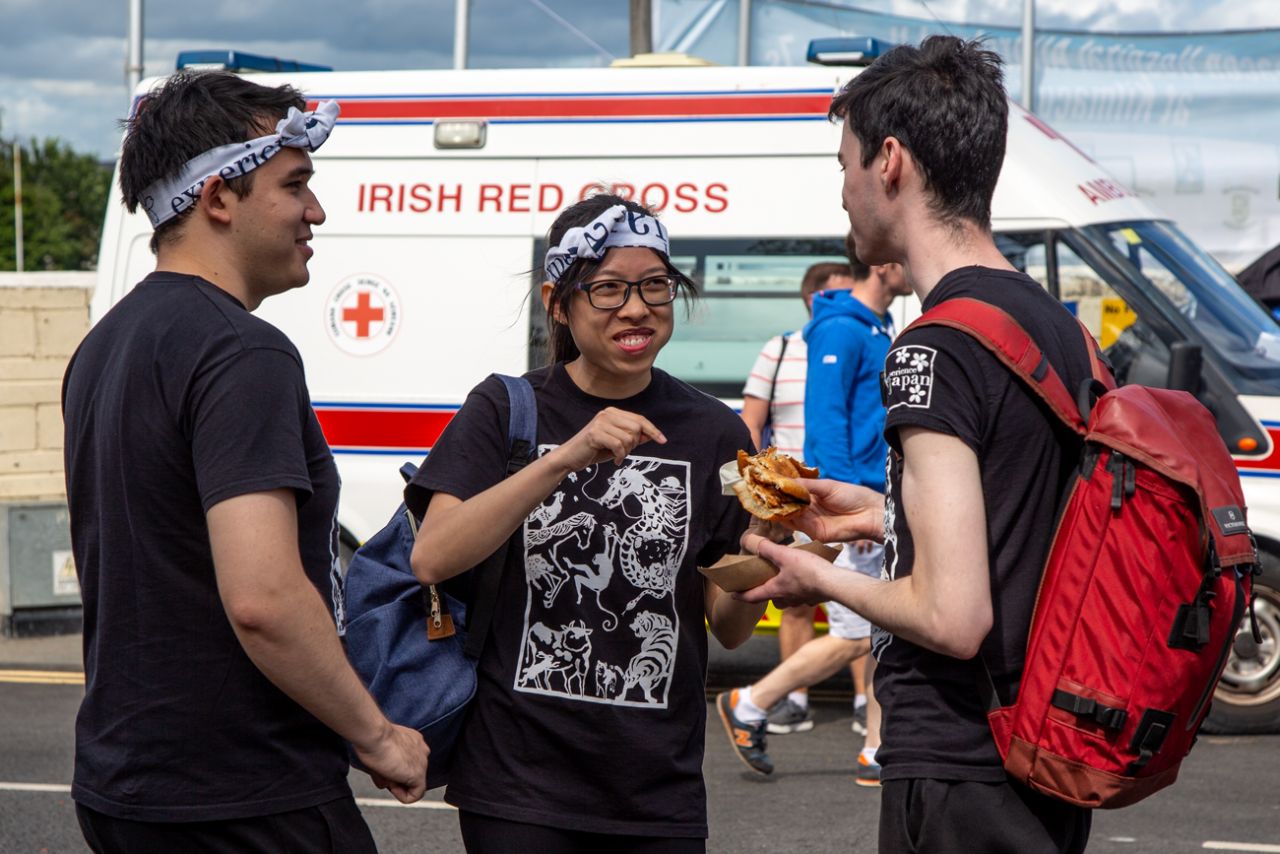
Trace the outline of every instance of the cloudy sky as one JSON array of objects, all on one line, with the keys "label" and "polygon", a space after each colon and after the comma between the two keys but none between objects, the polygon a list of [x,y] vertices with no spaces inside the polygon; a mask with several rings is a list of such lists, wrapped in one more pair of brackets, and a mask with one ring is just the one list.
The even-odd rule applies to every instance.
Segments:
[{"label": "cloudy sky", "polygon": [[[148,75],[170,72],[178,51],[202,48],[229,48],[320,63],[344,70],[449,67],[452,60],[453,0],[205,0],[198,4],[176,0],[149,0],[145,10],[145,67]],[[79,150],[111,158],[120,137],[115,122],[127,108],[125,66],[128,0],[0,0],[0,137],[60,137]],[[627,0],[472,0],[471,66],[514,67],[537,65],[600,65],[628,52]],[[1280,4],[1274,0],[1037,0],[1037,24],[1050,28],[1145,31],[1280,27]],[[917,17],[997,25],[1019,25],[1023,0],[926,0],[873,0],[824,0],[829,5],[841,4]],[[712,0],[653,0],[660,30],[672,30]]]}]

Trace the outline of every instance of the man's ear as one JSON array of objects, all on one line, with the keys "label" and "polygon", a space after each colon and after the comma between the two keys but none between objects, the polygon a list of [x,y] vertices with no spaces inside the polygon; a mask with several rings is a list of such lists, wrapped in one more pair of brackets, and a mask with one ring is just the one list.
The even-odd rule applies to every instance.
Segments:
[{"label": "man's ear", "polygon": [[881,158],[880,175],[885,192],[890,195],[897,190],[902,179],[905,164],[904,160],[908,155],[900,142],[894,136],[887,136],[883,141],[880,154]]},{"label": "man's ear", "polygon": [[221,176],[214,174],[207,179],[201,191],[199,205],[210,219],[221,225],[229,225],[231,221],[231,213],[230,206],[234,195]]}]

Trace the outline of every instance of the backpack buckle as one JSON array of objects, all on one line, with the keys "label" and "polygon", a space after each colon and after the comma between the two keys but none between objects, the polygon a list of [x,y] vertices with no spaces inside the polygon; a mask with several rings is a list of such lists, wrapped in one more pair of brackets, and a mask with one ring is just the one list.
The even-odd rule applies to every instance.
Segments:
[{"label": "backpack buckle", "polygon": [[1211,639],[1212,600],[1218,595],[1213,588],[1216,581],[1220,576],[1220,570],[1215,569],[1206,573],[1194,597],[1190,602],[1179,605],[1167,641],[1167,646],[1173,649],[1184,649],[1198,653]]},{"label": "backpack buckle", "polygon": [[1054,692],[1050,704],[1083,718],[1090,719],[1107,729],[1121,730],[1127,718],[1127,712],[1124,708],[1109,706],[1087,697],[1059,689]]},{"label": "backpack buckle", "polygon": [[1130,750],[1138,754],[1137,758],[1130,763],[1125,772],[1127,776],[1134,776],[1143,769],[1160,750],[1177,717],[1173,713],[1149,708],[1143,713],[1129,746]]}]

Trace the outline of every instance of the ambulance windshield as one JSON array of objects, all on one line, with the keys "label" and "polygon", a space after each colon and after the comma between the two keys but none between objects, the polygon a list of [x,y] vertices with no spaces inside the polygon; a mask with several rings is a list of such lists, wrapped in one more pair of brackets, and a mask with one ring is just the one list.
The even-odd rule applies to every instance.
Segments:
[{"label": "ambulance windshield", "polygon": [[1081,229],[1088,242],[1111,262],[1128,281],[1144,293],[1174,325],[1179,326],[1190,341],[1202,343],[1208,351],[1216,353],[1224,370],[1233,375],[1242,393],[1280,394],[1280,329],[1275,319],[1253,300],[1221,266],[1170,223],[1154,221],[1102,224]]}]

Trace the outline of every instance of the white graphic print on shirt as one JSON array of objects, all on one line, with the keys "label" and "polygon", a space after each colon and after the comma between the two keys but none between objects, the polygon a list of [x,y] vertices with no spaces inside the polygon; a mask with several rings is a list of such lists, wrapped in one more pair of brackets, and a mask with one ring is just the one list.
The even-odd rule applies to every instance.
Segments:
[{"label": "white graphic print on shirt", "polygon": [[[521,649],[513,690],[582,701],[665,709],[674,667],[679,620],[674,601],[675,580],[688,546],[689,494],[689,463],[682,461],[631,455],[620,468],[607,461],[569,476],[559,490],[530,515],[524,525],[524,562],[527,597]],[[541,455],[555,446],[541,446]]]},{"label": "white graphic print on shirt", "polygon": [[340,554],[339,537],[340,527],[336,505],[330,527],[329,549],[330,555],[330,599],[338,636],[344,638],[346,629],[345,622],[345,605],[344,586],[345,582]]},{"label": "white graphic print on shirt", "polygon": [[[899,555],[899,545],[896,528],[897,517],[894,493],[892,487],[893,451],[886,454],[885,469],[885,480],[886,488],[883,518],[884,544],[884,557],[881,567],[881,581],[891,581],[896,578]],[[873,656],[878,660],[881,653],[893,641],[893,635],[873,623],[871,639]]]},{"label": "white graphic print on shirt", "polygon": [[934,370],[934,362],[937,352],[934,348],[918,345],[903,345],[891,351],[886,361],[883,381],[886,387],[886,412],[901,406],[922,409],[930,409]]}]

